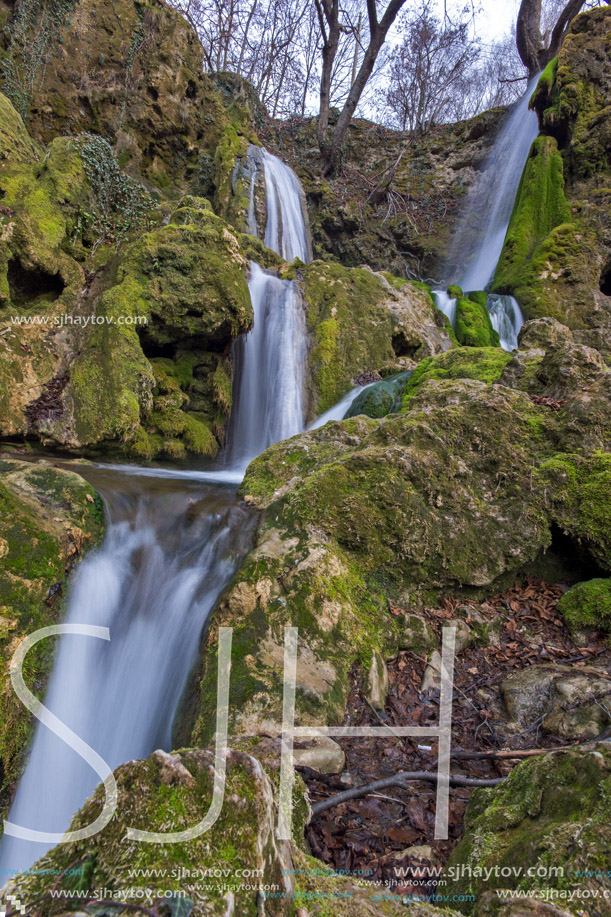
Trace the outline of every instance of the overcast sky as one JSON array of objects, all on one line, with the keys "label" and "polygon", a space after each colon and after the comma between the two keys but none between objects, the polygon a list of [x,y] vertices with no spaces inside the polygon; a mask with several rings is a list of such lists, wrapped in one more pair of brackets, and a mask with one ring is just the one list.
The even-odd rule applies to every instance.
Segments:
[{"label": "overcast sky", "polygon": [[[471,11],[471,3],[475,8],[475,26],[479,37],[484,41],[492,41],[505,35],[514,25],[519,5],[519,0],[447,0],[447,6],[450,13],[459,13],[463,10]],[[443,17],[444,5],[443,0],[437,0],[439,16]]]}]

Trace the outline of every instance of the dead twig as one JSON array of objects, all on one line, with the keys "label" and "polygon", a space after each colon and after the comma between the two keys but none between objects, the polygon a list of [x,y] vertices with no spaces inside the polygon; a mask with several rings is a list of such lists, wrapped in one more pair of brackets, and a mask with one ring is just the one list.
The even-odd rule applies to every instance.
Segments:
[{"label": "dead twig", "polygon": [[[327,810],[354,799],[391,787],[402,787],[407,783],[417,781],[428,781],[437,783],[439,778],[437,772],[427,771],[415,771],[411,772],[401,772],[390,777],[379,780],[341,792],[312,805],[312,816],[315,817]],[[479,787],[489,787],[498,785],[504,782],[506,778],[493,778],[487,779],[471,778],[458,775],[450,775],[450,785],[456,786]]]}]

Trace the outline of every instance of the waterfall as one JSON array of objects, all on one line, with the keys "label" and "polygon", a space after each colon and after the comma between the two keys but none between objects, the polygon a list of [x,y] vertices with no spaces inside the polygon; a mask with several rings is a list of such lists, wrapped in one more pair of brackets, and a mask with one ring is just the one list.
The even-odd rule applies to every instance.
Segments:
[{"label": "waterfall", "polygon": [[487,306],[493,327],[499,334],[501,346],[507,350],[518,349],[518,334],[525,321],[520,308],[515,298],[511,296],[494,294],[490,294],[487,298]]},{"label": "waterfall", "polygon": [[292,170],[278,158],[265,150],[261,150],[261,159],[264,167],[267,205],[267,221],[265,233],[265,245],[279,254],[288,262],[298,257],[307,264],[311,259],[307,226],[304,216],[304,206],[300,184]]},{"label": "waterfall", "polygon": [[[275,274],[266,272],[255,263],[251,263],[249,286],[254,315],[254,329],[235,343],[233,350],[234,363],[233,408],[228,434],[228,441],[225,458],[232,465],[242,467],[272,444],[302,431],[305,417],[304,395],[306,354],[306,335],[305,318],[299,293],[294,282],[282,280]],[[264,170],[267,208],[265,244],[290,262],[297,257],[306,262],[310,261],[308,232],[299,182],[293,171],[278,158],[261,149],[251,147],[249,157],[255,170],[258,160]],[[254,214],[255,181],[252,180],[249,213]]]},{"label": "waterfall", "polygon": [[[103,546],[80,565],[71,587],[67,622],[109,627],[110,642],[70,635],[62,638],[44,703],[113,768],[129,759],[146,757],[156,748],[172,749],[172,724],[198,651],[200,636],[216,600],[248,550],[253,521],[234,494],[247,462],[271,444],[303,430],[305,413],[303,400],[306,346],[305,315],[296,285],[251,263],[249,284],[254,314],[254,329],[235,343],[234,403],[223,467],[210,472],[180,471],[102,465],[82,470],[104,497],[109,523]],[[67,829],[73,816],[100,780],[82,759],[45,727],[37,727],[28,763],[8,818],[17,826],[59,833]],[[277,158],[260,149],[257,157],[264,172],[267,191],[266,243],[289,261],[296,257],[309,262],[309,239],[301,190],[295,174]],[[0,851],[0,868],[5,876],[31,866],[50,846],[44,843],[5,836]],[[249,229],[257,229],[254,201],[257,161],[250,175]]]},{"label": "waterfall", "polygon": [[433,291],[433,297],[437,308],[446,315],[452,327],[455,328],[456,312],[456,308],[457,300],[449,296],[447,292],[441,291]]},{"label": "waterfall", "polygon": [[[521,176],[532,144],[538,133],[538,118],[529,108],[529,102],[538,81],[538,75],[530,80],[525,94],[515,105],[500,131],[478,179],[470,190],[465,207],[447,257],[443,272],[446,284],[457,284],[465,291],[483,290],[491,283],[502,250]],[[499,332],[502,347],[510,351],[518,346],[517,337],[524,320],[519,306],[512,296],[489,296],[487,304],[494,329]],[[435,291],[434,296],[437,307],[446,314],[454,328],[457,304],[444,291]]]},{"label": "waterfall", "polygon": [[[104,496],[110,521],[103,547],[85,559],[78,569],[71,587],[67,623],[103,625],[110,629],[110,642],[83,636],[63,636],[44,703],[113,767],[131,759],[148,756],[156,747],[170,749],[172,723],[192,667],[196,664],[201,630],[219,594],[230,579],[247,550],[252,520],[230,492],[197,483],[167,483],[160,489],[157,478],[126,477],[114,471],[82,469]],[[100,779],[83,760],[47,728],[37,728],[30,757],[10,812],[10,821],[19,826],[52,832],[65,831],[72,816],[94,789]],[[9,871],[29,867],[51,845],[35,841],[27,841],[6,835],[3,841],[0,862],[5,880]]]},{"label": "waterfall", "polygon": [[234,383],[234,403],[228,436],[227,454],[231,464],[242,467],[272,444],[302,431],[305,413],[303,396],[306,350],[305,318],[298,293],[293,282],[284,281],[251,263],[249,286],[254,315],[254,326],[251,332],[237,341],[234,347],[235,378]]},{"label": "waterfall", "polygon": [[537,114],[529,109],[529,101],[539,79],[536,75],[529,83],[525,94],[515,105],[500,131],[478,179],[470,191],[444,269],[444,276],[448,283],[458,283],[465,291],[485,289],[492,279],[502,250],[521,176],[532,144],[538,133]]}]

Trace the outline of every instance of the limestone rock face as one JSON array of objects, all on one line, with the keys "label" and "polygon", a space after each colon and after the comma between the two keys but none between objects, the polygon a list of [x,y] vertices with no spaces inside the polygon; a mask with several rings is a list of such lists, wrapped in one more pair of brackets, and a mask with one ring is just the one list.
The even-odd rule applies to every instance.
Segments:
[{"label": "limestone rock face", "polygon": [[[249,264],[231,227],[214,214],[208,200],[188,196],[175,204],[164,202],[165,216],[144,189],[121,171],[112,148],[102,140],[55,138],[44,156],[29,138],[19,116],[2,95],[0,101],[10,114],[0,141],[0,189],[4,194],[0,219],[0,429],[3,435],[31,435],[46,443],[76,452],[96,450],[130,454],[145,460],[159,454],[179,461],[191,454],[214,456],[222,441],[231,405],[231,343],[253,323],[246,277]],[[99,188],[91,157],[110,174],[107,187]]]},{"label": "limestone rock face", "polygon": [[[0,760],[2,767],[2,782],[0,790],[0,807],[5,810],[16,787],[33,727],[33,719],[14,693],[8,674],[8,664],[21,639],[39,628],[55,623],[61,618],[68,573],[87,548],[93,545],[102,534],[103,516],[101,500],[84,480],[73,472],[56,468],[46,461],[24,462],[3,454],[0,459],[0,643],[3,661],[0,689],[2,697],[0,708]],[[51,645],[48,641],[30,655],[29,683],[43,686],[52,664]]]},{"label": "limestone rock face", "polygon": [[47,145],[58,134],[73,135],[93,131],[117,143],[123,165],[161,188],[177,180],[182,183],[196,174],[200,149],[214,149],[224,127],[223,106],[209,78],[203,72],[203,51],[194,33],[182,16],[159,0],[140,3],[129,0],[101,4],[91,0],[57,0],[42,7],[23,3],[4,23],[3,69],[7,76],[4,89],[37,140]]},{"label": "limestone rock face", "polygon": [[[275,123],[272,138],[281,154],[299,175],[307,197],[315,256],[334,260],[351,267],[367,264],[377,271],[388,271],[399,277],[437,278],[467,189],[472,185],[485,161],[506,110],[499,108],[455,124],[438,125],[425,135],[412,135],[382,127],[357,118],[351,124],[342,157],[345,174],[329,181],[321,178],[315,119],[284,125]],[[396,169],[391,184],[392,192],[400,196],[394,205],[383,192],[379,204],[370,200],[373,182],[386,179],[396,163]]]}]

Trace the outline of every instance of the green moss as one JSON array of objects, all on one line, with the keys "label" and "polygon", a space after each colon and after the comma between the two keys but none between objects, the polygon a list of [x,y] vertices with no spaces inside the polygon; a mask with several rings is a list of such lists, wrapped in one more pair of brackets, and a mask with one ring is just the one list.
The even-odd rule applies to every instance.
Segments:
[{"label": "green moss", "polygon": [[[493,282],[493,291],[514,295],[518,300],[526,317],[531,318],[552,314],[542,294],[542,283],[545,279],[545,265],[550,264],[548,270],[553,270],[554,260],[550,249],[551,233],[571,221],[571,212],[565,196],[563,163],[555,138],[540,136],[533,143],[521,180],[506,237]],[[567,230],[573,238],[576,231],[574,226]]]},{"label": "green moss", "polygon": [[363,370],[374,370],[394,359],[392,341],[394,326],[390,311],[380,306],[387,294],[380,279],[370,271],[358,268],[348,269],[336,264],[326,264],[317,260],[306,269],[304,287],[307,324],[313,342],[309,358],[310,374],[310,413],[314,415],[322,413],[340,400],[351,387],[353,377]]},{"label": "green moss", "polygon": [[578,583],[566,592],[558,602],[558,609],[567,623],[572,629],[587,628],[593,628],[605,631],[611,630],[611,579],[596,579],[586,582]]},{"label": "green moss", "polygon": [[473,302],[486,307],[488,294],[484,291],[470,291],[465,293],[465,297]]},{"label": "green moss", "polygon": [[36,145],[28,134],[22,118],[5,95],[0,92],[0,162],[9,161],[13,163],[22,162],[30,162],[39,158],[39,152]]},{"label": "green moss", "polygon": [[556,56],[547,65],[542,72],[536,87],[532,95],[528,106],[538,112],[543,123],[549,124],[557,107],[558,95],[557,85],[556,80],[559,60]]},{"label": "green moss", "polygon": [[500,346],[499,335],[493,328],[486,304],[462,297],[457,300],[456,307],[455,334],[459,343],[465,346],[483,348]]},{"label": "green moss", "polygon": [[[471,913],[485,891],[496,889],[518,889],[526,891],[554,889],[560,891],[583,887],[581,876],[588,874],[588,888],[603,890],[606,886],[606,867],[608,846],[610,842],[611,762],[608,750],[603,743],[593,752],[572,752],[538,758],[516,765],[503,785],[493,789],[475,791],[467,809],[465,835],[451,855],[445,874],[448,881],[443,892],[452,895],[474,894],[476,900],[457,905],[466,913]],[[553,900],[563,901],[562,893]]]},{"label": "green moss", "polygon": [[463,292],[461,288],[457,285],[450,285],[447,289],[448,296],[452,299],[458,299],[463,297]]},{"label": "green moss", "polygon": [[611,570],[611,454],[598,452],[587,458],[576,455],[558,455],[542,464],[539,476],[540,484],[546,489],[553,516],[563,530],[583,541],[598,563],[607,570]]},{"label": "green moss", "polygon": [[216,211],[227,219],[239,230],[243,230],[246,225],[246,215],[249,203],[249,190],[241,178],[234,182],[234,171],[238,160],[246,156],[250,142],[249,137],[239,132],[231,122],[225,129],[216,150],[214,158],[214,181],[215,187],[214,202]]},{"label": "green moss", "polygon": [[510,354],[502,350],[493,348],[474,348],[467,350],[453,350],[435,357],[424,360],[419,364],[405,388],[402,403],[402,411],[409,410],[412,399],[418,392],[424,383],[432,379],[475,379],[490,384],[498,381],[504,368],[511,358]]}]

